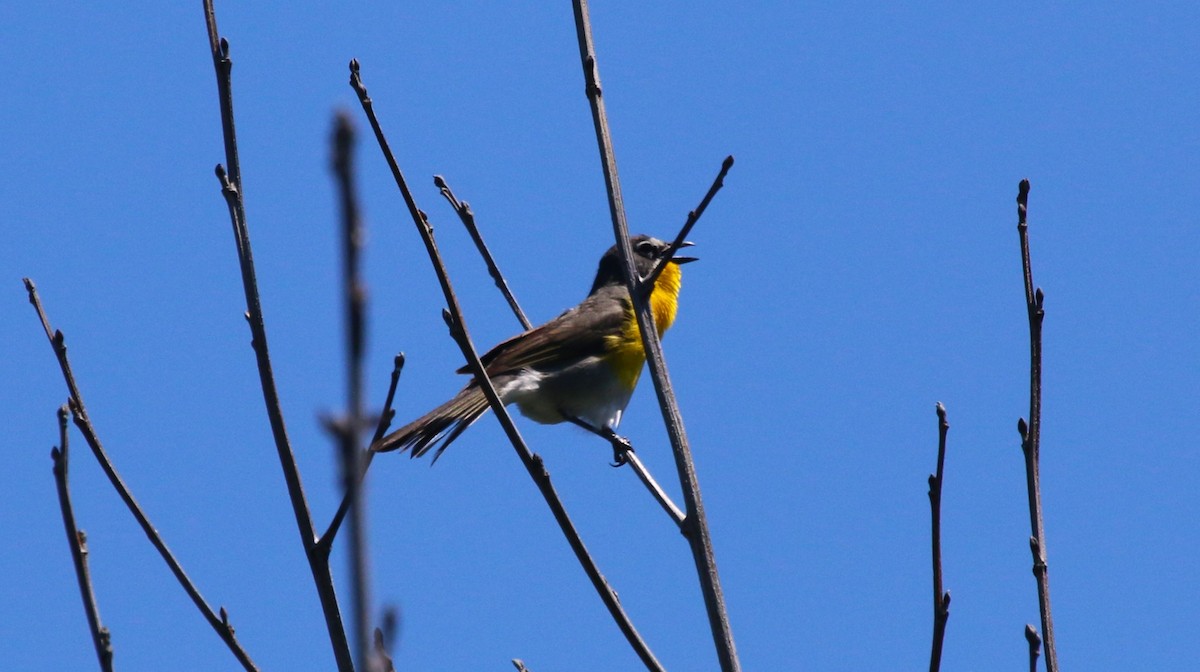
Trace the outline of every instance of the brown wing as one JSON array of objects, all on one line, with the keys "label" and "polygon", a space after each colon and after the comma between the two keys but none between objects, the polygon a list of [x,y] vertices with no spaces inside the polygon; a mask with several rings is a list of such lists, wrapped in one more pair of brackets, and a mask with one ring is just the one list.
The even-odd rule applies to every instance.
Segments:
[{"label": "brown wing", "polygon": [[[605,287],[592,294],[579,305],[540,326],[501,342],[480,358],[491,377],[527,368],[540,369],[551,363],[555,364],[554,368],[604,353],[605,337],[620,332],[628,309],[628,292],[622,287]],[[463,366],[458,373],[469,373],[468,367]]]}]

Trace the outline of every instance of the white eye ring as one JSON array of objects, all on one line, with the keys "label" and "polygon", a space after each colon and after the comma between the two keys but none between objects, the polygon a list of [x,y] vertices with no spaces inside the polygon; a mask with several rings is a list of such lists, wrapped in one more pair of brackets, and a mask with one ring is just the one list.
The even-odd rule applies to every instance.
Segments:
[{"label": "white eye ring", "polygon": [[636,247],[637,252],[643,255],[654,259],[657,255],[656,246],[649,241],[641,241]]}]

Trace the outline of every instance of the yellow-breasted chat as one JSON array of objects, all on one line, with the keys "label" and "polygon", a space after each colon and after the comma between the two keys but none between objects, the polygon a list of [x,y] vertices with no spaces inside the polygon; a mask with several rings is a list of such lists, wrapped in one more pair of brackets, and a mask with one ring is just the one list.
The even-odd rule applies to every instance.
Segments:
[{"label": "yellow-breasted chat", "polygon": [[[602,255],[592,287],[584,301],[544,324],[499,343],[480,358],[504,405],[516,404],[523,415],[542,424],[569,422],[584,423],[596,430],[615,430],[636,386],[646,359],[638,325],[623,275],[617,249],[615,245]],[[436,447],[435,461],[448,445],[489,409],[488,401],[474,379],[450,400],[371,445],[373,451],[411,450],[416,458]],[[680,265],[696,258],[675,256],[664,266],[650,293],[650,304],[660,338],[675,320],[681,281]],[[647,278],[664,257],[671,244],[641,234],[630,239],[635,269],[641,278]],[[465,366],[457,373],[470,373]]]}]

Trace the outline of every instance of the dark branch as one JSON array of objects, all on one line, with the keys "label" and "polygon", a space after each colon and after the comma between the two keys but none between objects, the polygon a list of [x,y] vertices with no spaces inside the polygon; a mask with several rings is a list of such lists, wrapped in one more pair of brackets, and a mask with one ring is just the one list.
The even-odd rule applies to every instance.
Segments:
[{"label": "dark branch", "polygon": [[[383,408],[377,424],[375,432],[370,443],[374,443],[384,436],[394,417],[395,413],[392,407],[399,380],[405,361],[404,353],[398,353],[395,357],[388,390]],[[343,500],[325,532],[317,543],[322,553],[328,554],[338,531],[349,510],[351,504],[348,492],[343,495]],[[361,467],[358,478],[362,479],[369,468],[375,453],[367,450],[360,460]]]},{"label": "dark branch", "polygon": [[256,666],[235,638],[233,628],[224,620],[218,617],[199,592],[137,502],[110,460],[100,441],[90,420],[68,358],[63,332],[52,329],[33,281],[26,277],[25,282],[30,301],[38,315],[46,335],[53,349],[69,393],[68,405],[73,416],[74,421],[106,476],[142,529],[180,584],[198,609],[246,670],[257,670]]},{"label": "dark branch", "polygon": [[720,170],[709,189],[695,210],[690,211],[684,225],[673,240],[671,245],[648,277],[643,280],[641,285],[644,291],[650,291],[658,277],[666,266],[684,244],[692,229],[702,215],[717,192],[723,187],[725,178],[734,163],[734,157],[730,154],[723,162]]},{"label": "dark branch", "polygon": [[358,669],[372,670],[369,660],[373,653],[369,633],[370,594],[368,585],[366,525],[364,501],[365,477],[362,436],[366,421],[363,400],[366,305],[366,289],[361,277],[360,262],[365,235],[362,225],[355,185],[354,166],[355,132],[349,115],[343,112],[336,115],[332,144],[333,148],[332,166],[341,206],[343,266],[342,280],[345,317],[347,385],[347,410],[335,434],[338,443],[344,494],[349,503],[349,556],[353,630]]},{"label": "dark branch", "polygon": [[1025,461],[1027,481],[1027,490],[1031,527],[1031,550],[1033,557],[1033,571],[1036,580],[1042,629],[1042,641],[1045,651],[1046,672],[1057,672],[1058,666],[1055,648],[1049,587],[1044,524],[1040,487],[1040,438],[1042,383],[1042,326],[1044,315],[1044,293],[1040,288],[1034,289],[1027,220],[1027,207],[1030,184],[1027,179],[1020,182],[1017,200],[1018,208],[1018,225],[1025,293],[1030,334],[1030,408],[1028,425],[1022,418],[1018,424]]},{"label": "dark branch", "polygon": [[350,63],[351,82],[374,131],[378,142],[432,263],[449,309],[444,314],[452,335],[465,357],[477,383],[489,401],[491,407],[526,469],[537,485],[582,566],[622,632],[649,670],[663,669],[636,630],[612,589],[602,575],[584,545],[552,485],[541,458],[529,451],[492,384],[467,333],[460,308],[433,236],[432,228],[425,214],[417,206],[374,112],[373,104],[361,79],[357,59]]},{"label": "dark branch", "polygon": [[573,5],[586,92],[592,112],[617,248],[634,307],[657,398],[671,443],[684,496],[689,529],[685,532],[695,563],[718,657],[723,672],[736,672],[740,666],[719,579],[712,543],[705,516],[696,472],[682,419],[666,367],[658,334],[655,328],[647,294],[640,291],[634,264],[613,146],[605,109],[586,0],[574,0]]},{"label": "dark branch", "polygon": [[941,500],[946,443],[949,425],[945,408],[939,401],[936,405],[939,428],[939,441],[936,473],[929,476],[929,495],[931,509],[932,529],[933,597],[933,636],[931,648],[930,672],[939,671],[946,626],[949,617],[950,593],[944,590],[941,551]]},{"label": "dark branch", "polygon": [[113,672],[113,653],[110,630],[101,623],[87,561],[89,555],[85,532],[77,528],[68,483],[69,449],[67,427],[68,405],[63,405],[57,412],[60,440],[58,448],[52,450],[53,469],[64,527],[67,537],[86,616],[101,670],[105,672]]},{"label": "dark branch", "polygon": [[240,170],[234,121],[231,76],[232,63],[229,57],[229,42],[219,36],[212,0],[203,0],[210,47],[217,79],[218,95],[228,173],[218,165],[217,172],[229,210],[239,261],[246,304],[246,316],[250,329],[265,406],[301,540],[322,608],[335,659],[341,672],[352,672],[354,666],[339,607],[327,556],[318,552],[314,528],[292,447],[287,433],[271,363],[244,207],[244,193]]},{"label": "dark branch", "polygon": [[442,176],[434,175],[434,182],[443,196],[451,205],[456,212],[475,244],[486,264],[490,275],[493,279],[497,287],[502,293],[524,330],[532,329],[532,325],[519,305],[481,235],[476,224],[473,213],[468,203],[464,201],[459,201]]}]

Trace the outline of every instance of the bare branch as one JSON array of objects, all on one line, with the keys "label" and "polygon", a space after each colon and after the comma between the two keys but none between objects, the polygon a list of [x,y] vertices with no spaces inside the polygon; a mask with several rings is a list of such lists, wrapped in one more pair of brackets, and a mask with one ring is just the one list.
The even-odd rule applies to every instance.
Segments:
[{"label": "bare branch", "polygon": [[512,659],[511,663],[514,665],[515,669],[519,672],[530,672],[529,670],[521,659]]},{"label": "bare branch", "polygon": [[90,420],[69,361],[63,333],[52,329],[33,281],[26,277],[24,281],[30,301],[38,315],[46,335],[53,349],[69,393],[68,405],[75,423],[110,482],[177,580],[211,626],[246,670],[257,670],[256,666],[235,638],[233,629],[226,619],[219,618],[199,592],[137,502],[110,460],[99,439]]},{"label": "bare branch", "polygon": [[529,451],[491,382],[467,333],[460,308],[433,236],[432,228],[425,213],[418,208],[375,114],[372,101],[361,79],[358,60],[351,60],[351,83],[369,120],[385,158],[433,265],[449,309],[443,313],[451,333],[467,361],[477,383],[487,398],[497,418],[525,467],[537,485],[582,566],[622,632],[649,670],[663,669],[636,630],[612,589],[602,575],[584,545],[552,485],[547,471],[540,457]]},{"label": "bare branch", "polygon": [[68,483],[69,449],[67,427],[68,405],[63,405],[57,412],[60,439],[59,447],[52,450],[53,469],[64,527],[67,537],[86,616],[101,670],[105,672],[113,672],[113,653],[110,630],[101,623],[87,561],[89,555],[85,532],[77,528]]},{"label": "bare branch", "polygon": [[342,423],[336,423],[344,493],[349,502],[350,574],[353,630],[358,668],[369,671],[372,652],[368,623],[371,610],[367,563],[366,514],[364,505],[365,473],[361,435],[366,422],[363,400],[366,289],[360,274],[360,259],[365,236],[362,225],[355,186],[353,159],[356,139],[352,122],[346,112],[336,114],[333,142],[332,166],[336,179],[341,207],[343,260],[343,292],[345,308],[347,387],[347,409]]},{"label": "bare branch", "polygon": [[724,179],[734,163],[734,157],[730,154],[722,163],[721,169],[703,198],[695,210],[690,211],[684,225],[673,240],[671,245],[648,277],[643,280],[641,284],[643,290],[648,292],[666,266],[684,244],[689,233],[702,215],[715,195],[724,186]]},{"label": "bare branch", "polygon": [[657,396],[673,451],[687,509],[686,523],[690,528],[685,534],[693,555],[721,668],[725,672],[741,670],[720,583],[710,535],[706,521],[696,472],[682,419],[667,371],[657,330],[654,324],[647,293],[641,291],[634,265],[613,147],[605,110],[586,0],[573,0],[577,34],[586,92],[591,108],[601,159],[616,243],[635,311]]},{"label": "bare branch", "polygon": [[931,509],[932,529],[933,597],[933,636],[931,648],[930,672],[939,671],[946,626],[949,617],[950,593],[944,590],[943,583],[941,547],[941,500],[946,443],[949,426],[945,407],[938,401],[936,408],[939,423],[939,441],[936,473],[929,476],[929,495]]},{"label": "bare branch", "polygon": [[218,95],[228,173],[218,164],[216,172],[229,208],[239,260],[247,309],[245,315],[249,324],[265,406],[299,533],[321,605],[338,669],[343,672],[351,672],[354,667],[333,583],[327,555],[319,552],[313,524],[292,447],[287,433],[271,363],[245,213],[243,192],[234,123],[231,77],[232,62],[229,56],[229,42],[219,36],[212,0],[203,0],[210,47],[217,79]]},{"label": "bare branch", "polygon": [[515,298],[482,237],[475,222],[474,215],[468,203],[464,201],[459,201],[445,180],[441,175],[434,175],[434,182],[443,196],[448,201],[459,216],[485,262],[489,272],[497,287],[502,293],[524,330],[530,330],[533,325],[528,319]]},{"label": "bare branch", "polygon": [[1030,408],[1028,425],[1023,418],[1018,423],[1026,466],[1027,488],[1031,527],[1030,545],[1033,558],[1033,573],[1036,579],[1042,630],[1041,636],[1045,650],[1045,663],[1047,672],[1057,672],[1058,666],[1055,648],[1049,586],[1044,524],[1040,488],[1040,431],[1042,355],[1042,326],[1044,315],[1044,294],[1041,288],[1034,289],[1027,225],[1027,205],[1030,183],[1026,178],[1020,182],[1017,200],[1018,208],[1018,231],[1020,242],[1025,293],[1030,332]]},{"label": "bare branch", "polygon": [[[379,418],[375,432],[370,443],[375,443],[385,434],[395,414],[393,407],[394,399],[400,377],[405,361],[404,353],[398,353],[394,358],[394,366],[391,374],[389,386],[382,412]],[[324,554],[328,554],[342,522],[348,513],[351,503],[348,491],[343,495],[343,500],[325,532],[318,541],[318,546]],[[375,454],[372,450],[366,450],[360,459],[360,470],[358,478],[362,479],[369,468]]]},{"label": "bare branch", "polygon": [[629,464],[638,477],[684,534],[688,533],[690,528],[685,525],[686,517],[653,477],[638,457],[629,440],[608,427],[598,428],[576,417],[567,417],[567,421],[588,431],[609,442],[613,449],[614,461],[611,466],[618,467]]}]

